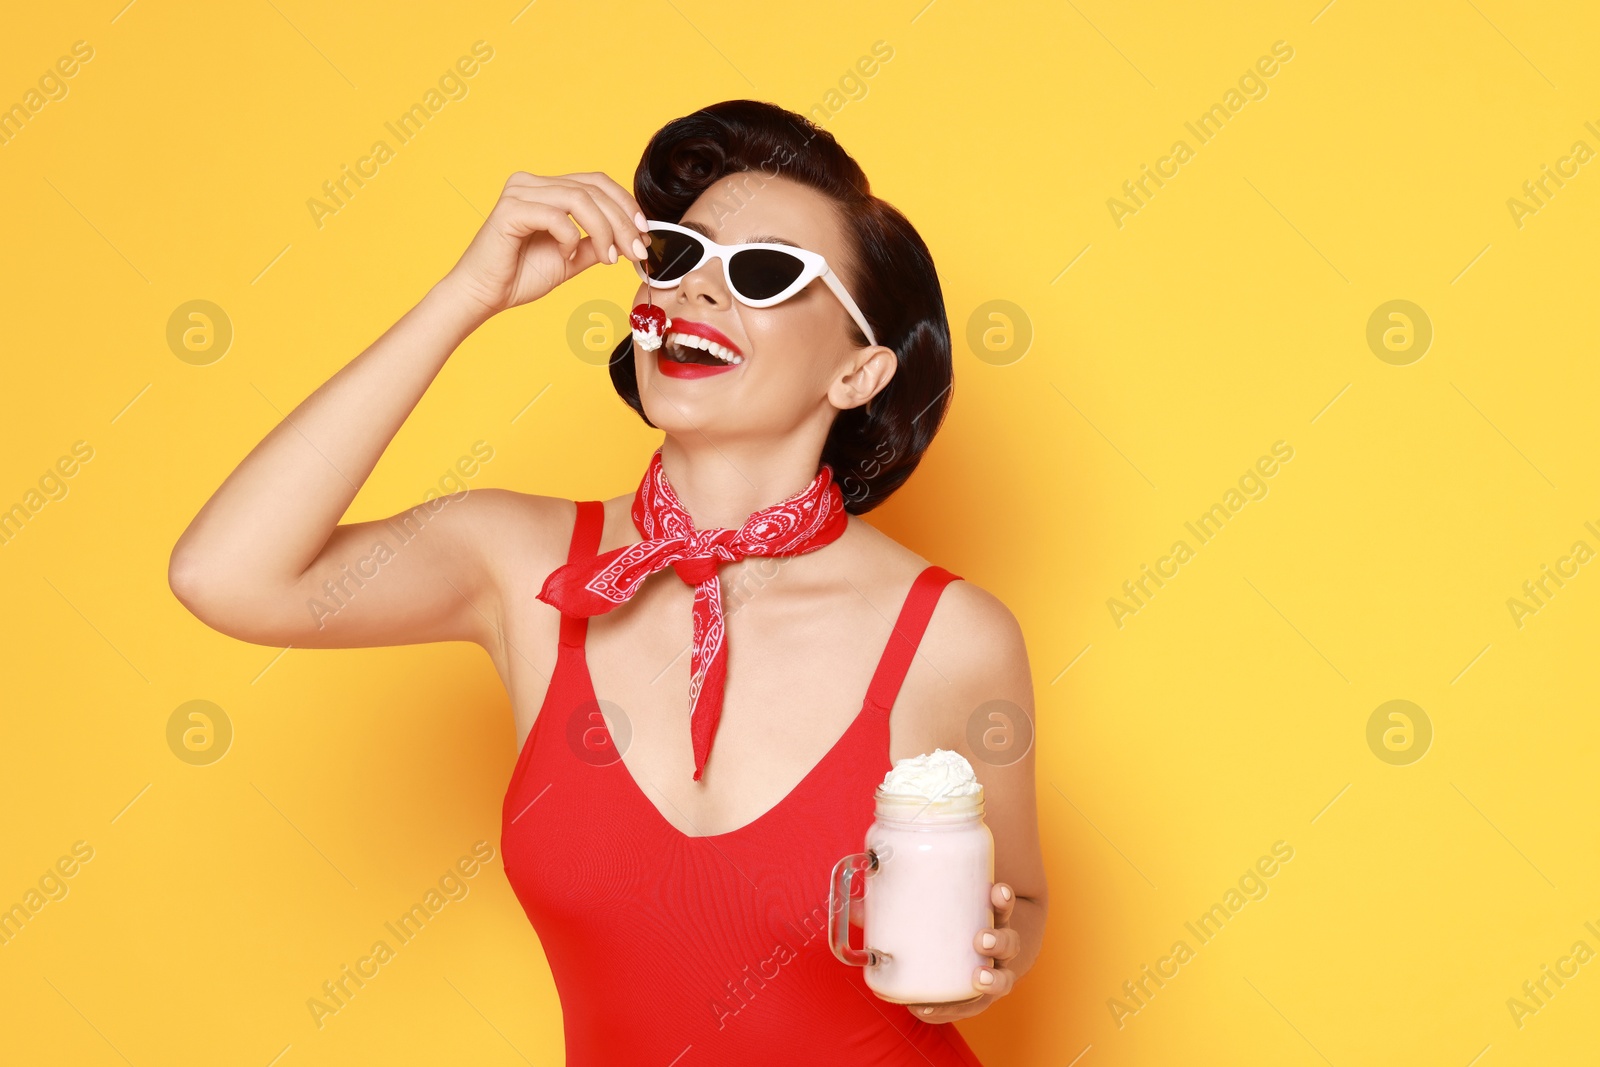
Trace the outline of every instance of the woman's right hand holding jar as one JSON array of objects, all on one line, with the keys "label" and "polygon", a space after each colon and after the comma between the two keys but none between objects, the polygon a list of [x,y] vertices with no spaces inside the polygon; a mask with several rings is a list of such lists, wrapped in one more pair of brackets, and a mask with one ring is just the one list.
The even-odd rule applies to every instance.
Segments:
[{"label": "woman's right hand holding jar", "polygon": [[1012,990],[1017,976],[1006,964],[1021,951],[1020,933],[1008,926],[1016,900],[1014,891],[1007,883],[994,883],[990,892],[990,903],[994,911],[994,929],[982,931],[974,936],[973,945],[980,955],[993,958],[995,965],[978,967],[973,974],[973,989],[981,995],[973,999],[931,1004],[910,1004],[906,1007],[921,1020],[932,1023],[944,1023],[972,1017],[986,1009],[998,999]]}]

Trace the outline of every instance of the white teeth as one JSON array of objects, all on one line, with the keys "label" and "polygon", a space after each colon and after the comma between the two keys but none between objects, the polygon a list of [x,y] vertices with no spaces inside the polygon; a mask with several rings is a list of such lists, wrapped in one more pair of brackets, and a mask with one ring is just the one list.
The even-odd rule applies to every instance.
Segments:
[{"label": "white teeth", "polygon": [[743,362],[743,357],[735,354],[726,347],[695,335],[669,331],[664,341],[705,351],[727,363],[737,365]]}]

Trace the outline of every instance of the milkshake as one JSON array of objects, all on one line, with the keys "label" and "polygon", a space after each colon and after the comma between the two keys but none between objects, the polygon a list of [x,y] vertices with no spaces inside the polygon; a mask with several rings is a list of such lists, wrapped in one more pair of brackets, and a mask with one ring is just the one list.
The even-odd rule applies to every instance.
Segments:
[{"label": "milkshake", "polygon": [[[844,962],[866,966],[865,982],[881,999],[902,1004],[962,1001],[980,996],[973,985],[976,969],[993,963],[972,946],[977,933],[992,926],[993,838],[983,819],[983,793],[970,765],[959,753],[938,748],[931,753],[898,761],[875,791],[875,818],[866,835],[866,852],[842,859],[835,869],[831,898],[834,953]],[[848,948],[850,882],[857,870],[864,871],[864,951]]]}]

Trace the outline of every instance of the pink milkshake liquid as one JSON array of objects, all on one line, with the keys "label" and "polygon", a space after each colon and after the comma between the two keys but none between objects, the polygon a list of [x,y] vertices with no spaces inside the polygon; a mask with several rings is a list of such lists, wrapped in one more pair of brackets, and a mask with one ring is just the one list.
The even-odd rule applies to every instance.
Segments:
[{"label": "pink milkshake liquid", "polygon": [[[883,1000],[901,1004],[957,1002],[980,996],[973,984],[976,969],[993,963],[973,946],[977,933],[992,927],[993,837],[983,820],[983,793],[965,760],[956,753],[935,749],[935,753],[901,761],[875,793],[875,818],[866,835],[867,851],[843,859],[835,867],[830,896],[833,953],[844,962],[865,967],[865,983]],[[864,950],[849,948],[850,889],[859,871],[865,883],[861,899]]]}]

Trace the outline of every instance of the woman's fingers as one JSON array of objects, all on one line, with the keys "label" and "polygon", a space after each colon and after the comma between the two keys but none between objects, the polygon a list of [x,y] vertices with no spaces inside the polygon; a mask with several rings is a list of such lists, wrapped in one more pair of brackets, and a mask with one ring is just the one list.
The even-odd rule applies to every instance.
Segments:
[{"label": "woman's fingers", "polygon": [[975,991],[993,996],[1000,996],[1010,992],[1016,978],[1013,972],[1005,968],[980,967],[974,971],[973,984]]},{"label": "woman's fingers", "polygon": [[637,260],[640,256],[640,248],[636,246],[638,229],[631,219],[628,211],[605,190],[591,183],[579,181],[574,185],[590,199],[605,217],[610,236],[608,246],[600,248],[602,252],[615,252],[607,258],[609,262],[616,262],[623,258]]},{"label": "woman's fingers", "polygon": [[[562,207],[508,195],[496,209],[504,235],[520,249],[513,257],[535,271],[548,291],[599,262],[599,254],[581,232]],[[548,261],[527,258],[523,248],[528,237],[547,236],[556,243],[564,263],[554,268],[539,265]]]},{"label": "woman's fingers", "polygon": [[1021,937],[1017,930],[1003,928],[982,931],[974,938],[974,944],[980,954],[1001,961],[1009,960],[1018,954],[1021,947]]},{"label": "woman's fingers", "polygon": [[603,172],[583,172],[568,176],[599,186],[615,199],[629,217],[636,213],[642,213],[642,207],[627,189]]},{"label": "woman's fingers", "polygon": [[973,970],[973,991],[980,995],[968,1000],[948,1003],[924,1004],[911,1004],[906,1006],[911,1013],[925,1022],[936,1023],[948,1022],[971,1017],[980,1013],[993,1004],[998,998],[1007,994],[1013,989],[1016,977],[1013,971],[1003,968],[990,968],[985,967]]},{"label": "woman's fingers", "polygon": [[936,1023],[948,1022],[970,1017],[980,1013],[994,1001],[995,997],[984,995],[957,1002],[926,1004],[906,1004],[908,1011],[925,1022]]},{"label": "woman's fingers", "polygon": [[592,190],[574,183],[568,183],[555,179],[540,179],[536,175],[534,184],[523,182],[513,185],[509,182],[504,195],[514,199],[553,206],[569,214],[588,235],[587,240],[595,246],[598,261],[611,262],[607,249],[615,243],[612,222],[598,203]]},{"label": "woman's fingers", "polygon": [[558,244],[563,261],[572,262],[580,246],[584,244],[583,231],[573,222],[565,208],[520,192],[508,190],[496,205],[495,214],[504,218],[503,229],[506,235],[519,243],[531,234],[545,232]]},{"label": "woman's fingers", "polygon": [[977,932],[973,939],[974,948],[982,955],[994,959],[996,966],[980,966],[972,972],[972,989],[981,996],[973,1000],[944,1004],[915,1004],[906,1007],[920,1019],[936,1023],[971,1017],[986,1009],[993,1000],[1010,992],[1014,986],[1017,975],[1003,964],[1018,955],[1021,948],[1021,934],[1007,926],[1015,904],[1015,893],[1007,883],[993,883],[990,894],[994,917],[994,928]]},{"label": "woman's fingers", "polygon": [[615,263],[624,257],[637,260],[635,244],[639,230],[627,210],[633,204],[630,197],[618,202],[609,184],[541,176],[519,170],[509,177],[488,219],[448,274],[453,289],[488,315],[541,298],[559,285],[599,262]]},{"label": "woman's fingers", "polygon": [[[649,240],[648,232],[640,226],[639,220],[644,214],[641,206],[627,189],[603,171],[579,172],[553,177],[535,175],[525,171],[513,173],[507,187],[517,187],[528,193],[558,183],[586,186],[613,223],[607,243],[598,249],[602,254],[607,251],[611,240],[615,240],[619,254],[639,261],[644,258]],[[641,242],[640,248],[633,247],[635,239]]]},{"label": "woman's fingers", "polygon": [[[639,243],[639,229],[632,218],[631,197],[621,202],[605,186],[584,180],[586,174],[535,179],[519,191],[522,195],[560,203],[571,211],[593,240],[602,262],[615,262],[624,257],[637,261],[643,257],[643,246]],[[579,214],[578,205],[587,210],[587,214]],[[602,220],[595,226],[591,226],[590,219]]]},{"label": "woman's fingers", "polygon": [[496,205],[495,210],[503,215],[506,235],[520,239],[534,232],[548,232],[562,248],[564,257],[577,247],[583,236],[578,228],[560,207],[508,193]]},{"label": "woman's fingers", "polygon": [[617,235],[622,213],[613,205],[609,214],[594,187],[552,178],[537,186],[508,191],[516,197],[557,206],[573,217],[589,236],[599,262],[616,262],[612,252],[621,257]]},{"label": "woman's fingers", "polygon": [[991,904],[995,913],[994,924],[997,928],[1008,923],[1015,904],[1015,893],[1007,883],[994,883],[991,889]]},{"label": "woman's fingers", "polygon": [[[648,234],[638,220],[644,216],[643,208],[627,189],[603,172],[586,172],[568,176],[589,182],[597,187],[619,206],[625,218],[637,234],[643,245],[648,245]],[[644,253],[639,253],[641,259]]]}]

